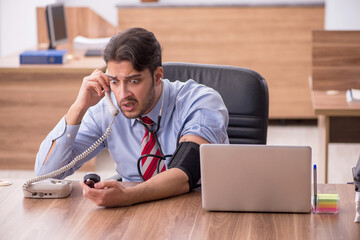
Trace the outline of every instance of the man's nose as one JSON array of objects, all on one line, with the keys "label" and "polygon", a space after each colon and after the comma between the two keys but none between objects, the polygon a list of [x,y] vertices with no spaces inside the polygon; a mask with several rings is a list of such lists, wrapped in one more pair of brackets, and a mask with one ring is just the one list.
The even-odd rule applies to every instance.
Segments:
[{"label": "man's nose", "polygon": [[119,89],[118,96],[119,94],[120,99],[125,99],[131,95],[131,93],[126,85],[127,84],[121,84],[120,88]]}]

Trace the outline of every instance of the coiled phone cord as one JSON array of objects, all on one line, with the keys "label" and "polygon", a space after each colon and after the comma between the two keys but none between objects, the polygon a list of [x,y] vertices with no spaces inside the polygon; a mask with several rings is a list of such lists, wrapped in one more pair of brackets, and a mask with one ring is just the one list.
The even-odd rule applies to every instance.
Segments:
[{"label": "coiled phone cord", "polygon": [[69,163],[63,167],[57,170],[56,170],[44,175],[36,177],[32,179],[28,180],[23,184],[23,188],[27,188],[30,184],[47,179],[52,177],[57,176],[75,166],[76,163],[87,156],[92,152],[102,143],[106,140],[111,133],[111,127],[115,119],[115,115],[112,121],[106,130],[100,138],[87,149],[82,153],[77,156]]}]

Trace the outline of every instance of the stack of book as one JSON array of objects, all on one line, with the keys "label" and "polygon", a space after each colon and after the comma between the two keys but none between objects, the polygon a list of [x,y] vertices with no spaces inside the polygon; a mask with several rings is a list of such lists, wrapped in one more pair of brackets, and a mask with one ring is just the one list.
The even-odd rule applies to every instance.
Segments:
[{"label": "stack of book", "polygon": [[32,51],[26,51],[20,54],[20,64],[62,64],[66,62],[66,58],[67,50],[36,50]]},{"label": "stack of book", "polygon": [[346,99],[348,103],[355,102],[360,102],[360,89],[350,89],[346,91]]}]

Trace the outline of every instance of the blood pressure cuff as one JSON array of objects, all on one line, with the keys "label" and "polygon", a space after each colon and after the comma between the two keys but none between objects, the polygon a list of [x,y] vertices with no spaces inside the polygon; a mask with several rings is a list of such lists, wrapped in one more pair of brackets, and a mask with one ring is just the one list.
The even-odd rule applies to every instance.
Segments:
[{"label": "blood pressure cuff", "polygon": [[187,175],[189,179],[189,191],[190,191],[198,186],[198,182],[200,178],[200,156],[199,149],[200,145],[193,142],[181,142],[178,146],[169,163],[168,168],[178,168],[184,171]]}]

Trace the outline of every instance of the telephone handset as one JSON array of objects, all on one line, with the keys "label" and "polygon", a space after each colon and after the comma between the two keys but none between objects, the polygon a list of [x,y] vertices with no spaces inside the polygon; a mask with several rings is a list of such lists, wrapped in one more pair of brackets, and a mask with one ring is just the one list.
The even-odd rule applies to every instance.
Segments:
[{"label": "telephone handset", "polygon": [[107,104],[108,108],[110,112],[114,117],[118,115],[119,111],[115,106],[112,101],[111,99],[110,92],[105,92],[105,97]]},{"label": "telephone handset", "polygon": [[70,163],[59,169],[44,175],[31,179],[27,181],[23,184],[23,191],[24,197],[29,198],[64,198],[70,195],[72,188],[72,182],[66,180],[48,179],[57,176],[66,171],[74,167],[77,162],[84,158],[97,148],[111,133],[111,127],[119,111],[115,106],[112,101],[109,92],[105,92],[105,97],[110,113],[114,116],[112,121],[102,136],[98,140],[82,153],[75,157]]}]

